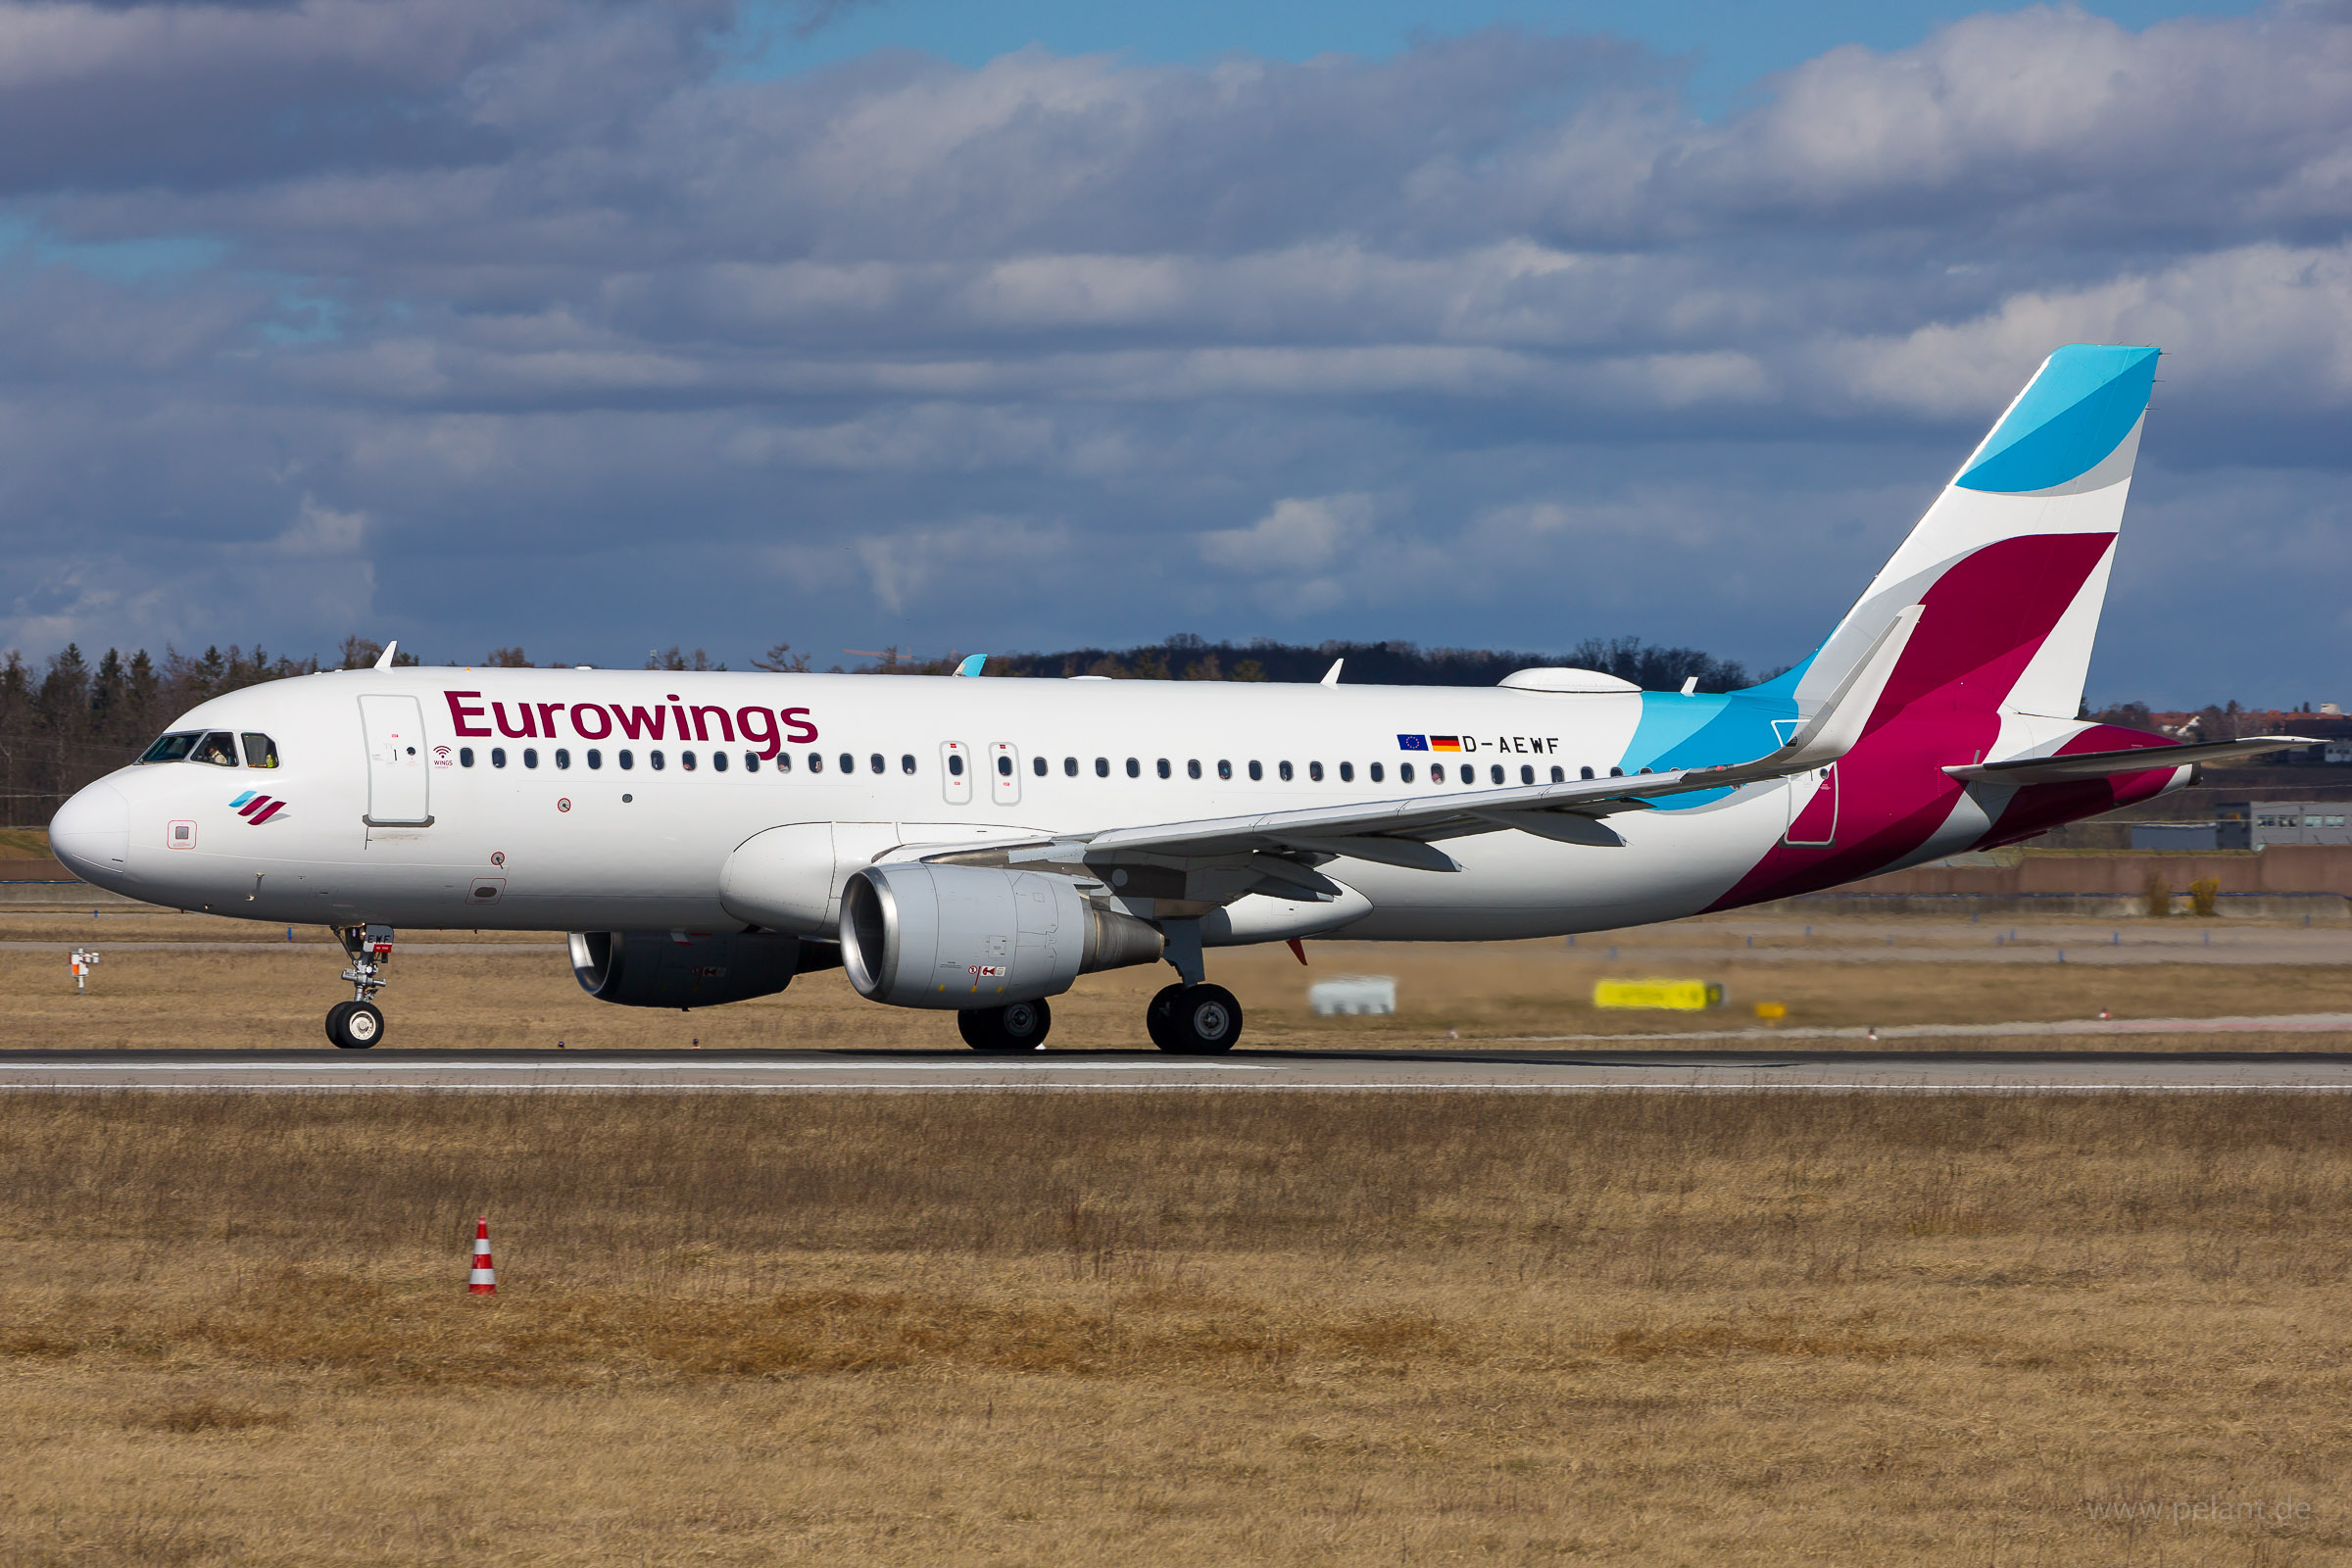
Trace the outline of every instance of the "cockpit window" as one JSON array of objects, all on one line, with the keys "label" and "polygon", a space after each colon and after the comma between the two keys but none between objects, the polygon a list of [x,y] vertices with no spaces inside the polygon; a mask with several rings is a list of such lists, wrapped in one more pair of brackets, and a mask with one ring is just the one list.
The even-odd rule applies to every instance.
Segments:
[{"label": "cockpit window", "polygon": [[202,737],[201,732],[174,732],[162,735],[137,760],[142,763],[172,762],[185,760]]},{"label": "cockpit window", "polygon": [[232,735],[228,732],[211,732],[204,735],[196,748],[193,760],[225,767],[236,767],[238,762]]},{"label": "cockpit window", "polygon": [[246,732],[240,735],[247,766],[258,768],[276,768],[279,764],[279,759],[272,739],[264,733]]}]

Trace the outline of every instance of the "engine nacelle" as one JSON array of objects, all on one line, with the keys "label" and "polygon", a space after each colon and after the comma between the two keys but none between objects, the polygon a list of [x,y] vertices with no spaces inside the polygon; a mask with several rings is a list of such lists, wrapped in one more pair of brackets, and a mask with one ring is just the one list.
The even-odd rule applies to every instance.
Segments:
[{"label": "engine nacelle", "polygon": [[839,962],[839,949],[831,943],[808,941],[786,933],[762,932],[591,932],[569,934],[570,959],[581,988],[599,1000],[624,1005],[686,1008],[713,1005],[783,992],[796,974],[830,967]]},{"label": "engine nacelle", "polygon": [[1157,960],[1165,943],[1158,929],[1130,915],[1094,908],[1064,877],[1001,868],[902,862],[865,867],[850,877],[843,891],[839,928],[844,966],[854,987],[867,999],[901,1006],[954,1009],[993,1006],[1060,994],[1079,974]]}]

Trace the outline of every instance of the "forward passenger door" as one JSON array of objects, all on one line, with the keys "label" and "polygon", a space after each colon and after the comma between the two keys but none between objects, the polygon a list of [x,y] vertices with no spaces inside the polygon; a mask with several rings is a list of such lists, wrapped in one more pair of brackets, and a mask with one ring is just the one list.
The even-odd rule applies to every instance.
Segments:
[{"label": "forward passenger door", "polygon": [[370,826],[427,826],[434,821],[429,809],[429,773],[420,705],[414,696],[364,695],[359,698],[368,760],[368,803],[365,822]]}]

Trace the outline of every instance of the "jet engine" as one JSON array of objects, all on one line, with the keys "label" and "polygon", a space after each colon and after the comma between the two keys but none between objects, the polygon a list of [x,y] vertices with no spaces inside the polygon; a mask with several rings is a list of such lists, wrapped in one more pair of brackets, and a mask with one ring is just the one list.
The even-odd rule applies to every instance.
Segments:
[{"label": "jet engine", "polygon": [[720,1004],[783,992],[796,974],[826,968],[841,962],[837,946],[774,932],[571,932],[568,949],[576,979],[592,997],[622,1005],[686,1008]]},{"label": "jet engine", "polygon": [[868,866],[850,876],[843,892],[839,928],[844,966],[855,989],[870,1000],[903,1006],[955,1009],[1000,1006],[1066,992],[1078,974],[1156,961],[1165,942],[1158,929],[1129,915],[1096,908],[1063,877],[1001,868],[902,862]]}]

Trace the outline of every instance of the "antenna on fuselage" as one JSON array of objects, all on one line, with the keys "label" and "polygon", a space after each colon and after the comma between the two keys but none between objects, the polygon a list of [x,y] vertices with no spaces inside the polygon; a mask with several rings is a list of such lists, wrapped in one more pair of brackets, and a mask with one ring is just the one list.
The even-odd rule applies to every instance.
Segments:
[{"label": "antenna on fuselage", "polygon": [[398,640],[394,638],[384,649],[372,667],[378,670],[392,669],[398,646]]}]

